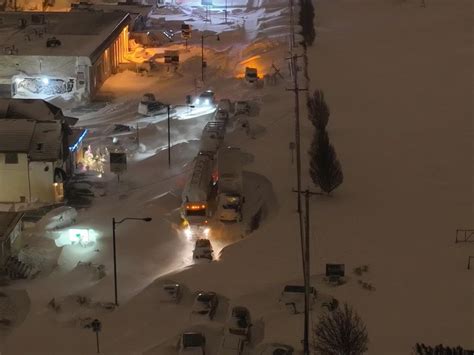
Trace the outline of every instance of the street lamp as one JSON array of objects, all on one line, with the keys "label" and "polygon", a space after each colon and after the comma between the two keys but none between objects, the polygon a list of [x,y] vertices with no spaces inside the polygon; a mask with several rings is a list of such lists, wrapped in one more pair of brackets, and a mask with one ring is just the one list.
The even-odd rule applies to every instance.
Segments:
[{"label": "street lamp", "polygon": [[141,218],[128,217],[120,220],[121,221],[116,221],[115,218],[112,218],[113,228],[113,251],[114,273],[114,281],[115,301],[115,305],[118,306],[117,285],[117,281],[116,250],[116,235],[115,231],[116,229],[116,225],[121,223],[127,220],[137,220],[147,222],[149,222],[153,219],[149,217],[143,218]]},{"label": "street lamp", "polygon": [[227,0],[225,0],[225,8],[224,12],[225,16],[225,22],[223,23],[227,24],[227,10],[228,12],[227,7]]},{"label": "street lamp", "polygon": [[[170,127],[171,116],[170,114],[171,108],[172,106],[168,104],[167,105],[167,123],[168,143],[168,163],[169,169],[171,166],[171,146]],[[194,108],[194,106],[192,105],[174,105],[173,108],[182,107]]]},{"label": "street lamp", "polygon": [[220,41],[220,36],[217,34],[210,34],[208,35],[201,35],[201,55],[202,59],[201,66],[201,79],[204,83],[204,69],[205,65],[204,58],[204,39],[210,37],[216,37],[217,41]]}]

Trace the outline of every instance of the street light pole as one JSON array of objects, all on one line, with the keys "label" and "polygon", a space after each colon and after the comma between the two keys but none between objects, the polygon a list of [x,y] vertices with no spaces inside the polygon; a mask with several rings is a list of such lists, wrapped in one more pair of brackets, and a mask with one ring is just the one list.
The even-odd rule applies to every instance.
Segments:
[{"label": "street light pole", "polygon": [[168,163],[169,169],[171,166],[171,145],[170,138],[171,140],[170,133],[170,105],[167,105],[167,119],[168,137]]},{"label": "street light pole", "polygon": [[116,233],[115,229],[116,223],[115,218],[112,218],[113,228],[113,257],[114,277],[114,295],[115,305],[118,306],[118,300],[117,281],[117,272],[116,253]]},{"label": "street light pole", "polygon": [[204,35],[201,35],[201,59],[202,57],[201,64],[201,79],[204,83]]},{"label": "street light pole", "polygon": [[113,236],[113,255],[114,277],[114,290],[115,302],[115,306],[118,306],[118,298],[117,277],[117,270],[116,249],[116,225],[121,223],[127,220],[138,220],[146,222],[149,222],[153,219],[149,217],[142,218],[128,217],[124,218],[119,221],[116,221],[115,218],[112,218]]},{"label": "street light pole", "polygon": [[211,34],[209,35],[201,35],[201,79],[203,83],[204,81],[204,70],[205,66],[204,55],[204,39],[208,37],[215,36],[216,36],[218,42],[219,40],[220,42],[220,38],[219,34]]},{"label": "street light pole", "polygon": [[225,24],[227,24],[227,16],[228,12],[227,7],[227,0],[225,0]]}]

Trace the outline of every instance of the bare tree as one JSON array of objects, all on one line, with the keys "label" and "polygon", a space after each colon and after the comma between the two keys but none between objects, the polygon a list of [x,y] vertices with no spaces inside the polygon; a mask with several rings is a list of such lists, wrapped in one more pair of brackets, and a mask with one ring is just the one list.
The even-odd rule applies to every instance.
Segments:
[{"label": "bare tree", "polygon": [[324,130],[327,126],[330,114],[329,108],[325,101],[323,91],[319,90],[315,90],[312,96],[308,97],[307,101],[308,113],[308,117],[314,126],[319,130]]},{"label": "bare tree", "polygon": [[310,157],[310,175],[315,185],[320,187],[325,192],[329,194],[343,182],[343,175],[341,165],[337,158],[334,148],[329,142],[328,133],[324,130],[316,130],[309,153]]},{"label": "bare tree", "polygon": [[326,313],[319,317],[318,323],[314,329],[315,342],[314,349],[317,354],[328,355],[360,355],[368,350],[368,334],[365,326],[363,322],[356,312],[345,303],[343,308],[337,308],[334,312]]}]

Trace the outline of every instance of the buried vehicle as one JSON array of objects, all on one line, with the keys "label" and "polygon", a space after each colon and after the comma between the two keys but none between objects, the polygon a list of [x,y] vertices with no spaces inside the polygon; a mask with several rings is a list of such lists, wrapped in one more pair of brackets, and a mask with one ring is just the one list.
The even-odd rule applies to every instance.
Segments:
[{"label": "buried vehicle", "polygon": [[231,334],[225,334],[222,339],[219,349],[218,354],[223,355],[241,355],[243,352],[245,344],[243,340],[239,337]]},{"label": "buried vehicle", "polygon": [[269,344],[263,344],[256,353],[256,354],[261,355],[293,355],[294,353],[294,348],[291,346],[283,344],[275,343],[271,343]]},{"label": "buried vehicle", "polygon": [[180,355],[205,355],[205,347],[206,341],[205,337],[202,333],[198,332],[186,332],[181,335],[178,347],[179,348],[178,353]]},{"label": "buried vehicle", "polygon": [[250,329],[252,325],[251,323],[250,314],[249,310],[246,307],[240,306],[233,307],[229,318],[227,324],[227,332],[236,336],[245,341],[250,341]]},{"label": "buried vehicle", "polygon": [[250,103],[247,101],[237,101],[234,107],[235,115],[242,114],[249,115],[251,110]]},{"label": "buried vehicle", "polygon": [[168,106],[156,100],[154,94],[150,93],[145,93],[140,101],[138,105],[138,113],[143,115],[150,116],[151,116],[166,112],[168,108]]},{"label": "buried vehicle", "polygon": [[180,284],[174,283],[167,283],[169,284],[164,284],[161,289],[160,300],[162,302],[170,302],[179,303],[181,299],[182,295],[182,288]]},{"label": "buried vehicle", "polygon": [[218,201],[217,214],[220,221],[225,222],[236,222],[242,220],[243,189],[242,166],[242,155],[240,149],[235,147],[228,147],[219,149],[217,158],[218,164]]},{"label": "buried vehicle", "polygon": [[192,314],[206,317],[210,320],[214,318],[218,305],[218,298],[216,292],[199,292],[196,297],[193,304],[192,309]]},{"label": "buried vehicle", "polygon": [[209,239],[197,239],[195,243],[195,248],[193,251],[193,259],[200,259],[205,258],[211,260],[213,259],[213,250],[210,242]]}]

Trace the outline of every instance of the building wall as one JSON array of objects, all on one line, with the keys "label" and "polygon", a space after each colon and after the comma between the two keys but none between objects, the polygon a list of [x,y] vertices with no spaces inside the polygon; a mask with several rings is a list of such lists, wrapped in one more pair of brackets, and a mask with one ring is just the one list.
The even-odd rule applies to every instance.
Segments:
[{"label": "building wall", "polygon": [[5,154],[0,153],[0,202],[21,202],[21,195],[24,199],[24,202],[28,201],[29,195],[28,172],[28,160],[26,154],[18,154],[18,164],[5,164]]},{"label": "building wall", "polygon": [[[67,81],[70,79],[74,79],[74,85],[73,92],[89,97],[88,69],[90,66],[90,60],[84,57],[38,56],[6,55],[0,55],[0,80],[3,85],[9,85],[11,89],[15,83],[15,78],[24,77],[36,77],[59,78]],[[37,96],[33,93],[26,98],[42,98],[42,95]],[[27,97],[18,95],[12,97]]]},{"label": "building wall", "polygon": [[31,201],[34,202],[37,200],[39,202],[55,202],[53,186],[54,180],[54,170],[53,163],[49,162],[30,162],[30,172],[31,194]]},{"label": "building wall", "polygon": [[54,169],[55,165],[51,162],[31,162],[28,164],[27,154],[18,154],[18,164],[5,164],[5,154],[0,153],[0,203],[34,202],[51,203],[60,202],[63,197],[54,192],[62,190],[62,186],[54,186]]},{"label": "building wall", "polygon": [[91,67],[90,70],[90,91],[92,97],[98,91],[107,78],[113,74],[117,73],[119,64],[126,61],[125,57],[129,50],[128,44],[129,34],[127,25],[113,42],[101,55]]},{"label": "building wall", "polygon": [[[15,86],[14,77],[43,77],[67,79],[74,78],[74,92],[81,94],[86,98],[92,98],[108,77],[117,72],[119,64],[124,62],[128,49],[129,30],[127,25],[108,48],[104,50],[96,61],[92,64],[90,59],[86,57],[48,56],[24,56],[19,53],[16,55],[5,55],[0,52],[0,83],[3,87],[8,85]],[[34,97],[43,98],[32,93],[30,97]],[[12,97],[21,97],[17,95]]]}]

